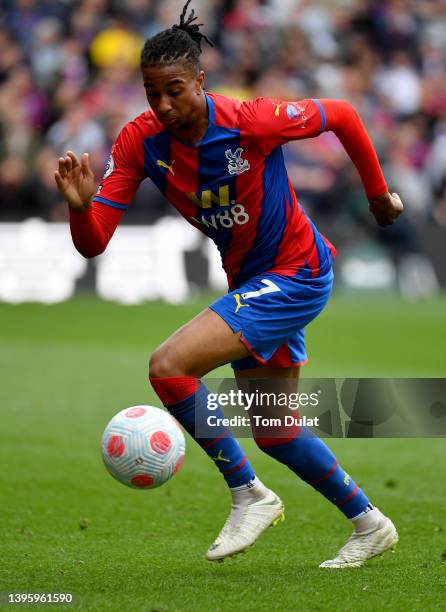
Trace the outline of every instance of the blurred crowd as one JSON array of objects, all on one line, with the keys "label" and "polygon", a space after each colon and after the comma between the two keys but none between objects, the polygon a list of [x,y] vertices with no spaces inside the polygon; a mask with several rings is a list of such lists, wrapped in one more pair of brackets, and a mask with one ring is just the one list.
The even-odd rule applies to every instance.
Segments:
[{"label": "blurred crowd", "polygon": [[[399,192],[408,209],[404,221],[392,237],[408,250],[417,252],[417,229],[428,224],[446,228],[446,5],[444,0],[217,0],[192,0],[204,32],[215,42],[214,48],[203,44],[202,65],[207,74],[206,88],[242,99],[261,96],[295,99],[310,97],[346,98],[357,108],[371,135],[381,159],[391,190]],[[78,154],[89,151],[97,177],[102,175],[110,147],[124,123],[148,107],[139,75],[139,52],[145,39],[179,21],[183,0],[0,0],[0,220],[18,220],[33,216],[56,221],[67,219],[66,208],[55,188],[53,176],[57,158],[69,148]],[[286,157],[290,175],[299,198],[317,219],[337,227],[338,234],[349,233],[359,227],[374,231],[358,178],[337,139],[329,132],[318,138],[286,145]],[[170,209],[149,181],[145,181],[126,220],[151,222]]]}]

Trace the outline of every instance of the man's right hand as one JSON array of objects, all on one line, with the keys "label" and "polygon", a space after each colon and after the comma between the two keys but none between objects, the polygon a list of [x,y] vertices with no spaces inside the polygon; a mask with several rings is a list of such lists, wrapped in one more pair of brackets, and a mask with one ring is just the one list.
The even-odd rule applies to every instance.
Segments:
[{"label": "man's right hand", "polygon": [[88,208],[91,204],[91,199],[96,190],[95,178],[90,166],[88,153],[83,153],[80,162],[72,151],[67,151],[66,157],[59,157],[58,170],[55,171],[55,179],[59,190],[68,203],[71,210],[79,212]]}]

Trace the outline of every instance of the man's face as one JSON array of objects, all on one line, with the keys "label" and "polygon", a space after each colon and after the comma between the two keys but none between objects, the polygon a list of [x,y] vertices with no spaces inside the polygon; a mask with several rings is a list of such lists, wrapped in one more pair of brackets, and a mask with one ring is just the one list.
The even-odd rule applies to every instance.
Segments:
[{"label": "man's face", "polygon": [[181,60],[173,64],[150,66],[142,68],[143,80],[147,98],[150,106],[159,120],[167,129],[176,130],[189,126],[201,106],[202,87],[204,79],[203,70],[196,73],[190,65]]}]

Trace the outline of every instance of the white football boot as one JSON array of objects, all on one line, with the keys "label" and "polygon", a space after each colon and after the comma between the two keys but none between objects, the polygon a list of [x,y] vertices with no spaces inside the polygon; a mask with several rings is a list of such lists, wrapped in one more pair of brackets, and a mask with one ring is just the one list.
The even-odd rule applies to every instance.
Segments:
[{"label": "white football boot", "polygon": [[321,563],[319,567],[324,568],[352,568],[361,567],[368,560],[383,553],[394,546],[398,541],[398,534],[394,525],[390,519],[382,514],[376,507],[375,510],[378,514],[378,521],[376,526],[371,530],[358,533],[354,531],[346,543],[340,550],[335,558]]},{"label": "white football boot", "polygon": [[210,561],[222,561],[226,557],[234,556],[252,546],[261,533],[269,526],[274,526],[284,518],[284,504],[274,492],[266,488],[259,480],[254,487],[232,492],[232,505],[230,514],[217,538],[206,553],[206,559]]}]

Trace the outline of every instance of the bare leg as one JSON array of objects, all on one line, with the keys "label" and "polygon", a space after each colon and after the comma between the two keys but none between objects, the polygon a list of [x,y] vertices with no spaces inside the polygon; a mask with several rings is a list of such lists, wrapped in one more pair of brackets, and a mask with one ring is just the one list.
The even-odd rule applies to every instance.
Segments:
[{"label": "bare leg", "polygon": [[157,348],[151,357],[149,370],[151,377],[193,376],[199,378],[215,368],[232,361],[249,356],[249,352],[239,339],[239,335],[234,333],[224,320],[212,310],[208,308],[178,330]]},{"label": "bare leg", "polygon": [[[231,489],[245,484],[254,478],[254,471],[239,443],[224,426],[206,427],[208,412],[208,398],[209,392],[199,379],[205,374],[218,366],[234,359],[239,359],[247,356],[248,352],[232,329],[214,312],[208,308],[168,338],[153,354],[150,362],[149,375],[151,384],[164,405],[190,434],[215,463]],[[224,417],[220,409],[214,415]]]}]

